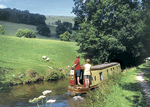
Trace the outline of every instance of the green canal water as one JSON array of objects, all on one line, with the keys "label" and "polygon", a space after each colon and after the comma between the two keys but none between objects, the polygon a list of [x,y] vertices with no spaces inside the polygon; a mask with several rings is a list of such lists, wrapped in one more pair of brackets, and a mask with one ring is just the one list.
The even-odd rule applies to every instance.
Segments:
[{"label": "green canal water", "polygon": [[[69,79],[65,79],[63,80],[48,82],[41,82],[34,84],[30,85],[28,84],[15,86],[14,85],[12,89],[8,91],[4,91],[0,93],[0,107],[38,107],[37,104],[37,103],[29,103],[29,99],[32,99],[36,97],[36,98],[43,94],[41,93],[46,90],[51,90],[52,92],[47,94],[45,99],[44,97],[43,102],[44,102],[42,105],[42,100],[38,101],[38,103],[42,107],[46,107],[46,100],[53,99],[57,101],[53,103],[52,102],[51,107],[79,107],[83,106],[83,101],[86,100],[86,94],[84,95],[72,97],[68,92]],[[51,104],[47,103],[47,107],[50,107],[50,105]]]}]

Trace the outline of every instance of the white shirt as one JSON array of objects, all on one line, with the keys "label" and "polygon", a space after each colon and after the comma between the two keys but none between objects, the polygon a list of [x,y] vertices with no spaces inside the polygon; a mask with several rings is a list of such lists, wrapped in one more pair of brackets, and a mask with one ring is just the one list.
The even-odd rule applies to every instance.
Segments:
[{"label": "white shirt", "polygon": [[85,64],[84,67],[84,75],[90,75],[90,71],[91,65],[89,64]]}]

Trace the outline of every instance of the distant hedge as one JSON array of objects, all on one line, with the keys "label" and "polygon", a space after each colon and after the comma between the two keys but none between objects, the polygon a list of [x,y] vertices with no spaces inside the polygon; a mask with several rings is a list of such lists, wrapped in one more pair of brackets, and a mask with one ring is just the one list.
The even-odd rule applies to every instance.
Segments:
[{"label": "distant hedge", "polygon": [[3,25],[0,25],[0,34],[5,34],[5,31]]},{"label": "distant hedge", "polygon": [[15,35],[15,36],[20,37],[32,38],[36,38],[36,37],[35,33],[27,29],[23,30],[24,29],[18,29]]}]

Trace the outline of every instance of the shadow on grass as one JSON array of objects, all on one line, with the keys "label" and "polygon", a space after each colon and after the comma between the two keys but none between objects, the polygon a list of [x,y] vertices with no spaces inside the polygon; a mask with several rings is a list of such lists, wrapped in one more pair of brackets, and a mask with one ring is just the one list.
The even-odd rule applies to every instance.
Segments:
[{"label": "shadow on grass", "polygon": [[126,97],[124,98],[128,100],[133,104],[132,107],[137,107],[141,106],[144,107],[148,107],[147,102],[145,96],[144,98],[145,95],[142,89],[143,88],[141,88],[139,83],[131,83],[127,84],[122,84],[124,85],[120,84],[120,86],[123,88],[121,89],[132,91],[134,91],[140,94],[139,95],[135,95],[128,97]]}]

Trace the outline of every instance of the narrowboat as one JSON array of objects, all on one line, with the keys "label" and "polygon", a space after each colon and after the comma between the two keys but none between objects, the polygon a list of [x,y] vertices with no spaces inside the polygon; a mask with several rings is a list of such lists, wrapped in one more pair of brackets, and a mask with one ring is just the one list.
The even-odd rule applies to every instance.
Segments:
[{"label": "narrowboat", "polygon": [[96,65],[92,66],[91,69],[91,74],[89,82],[90,80],[90,88],[86,88],[86,86],[84,77],[83,73],[84,75],[84,66],[81,66],[80,75],[80,81],[81,85],[77,85],[77,78],[75,74],[76,74],[76,71],[72,69],[71,71],[70,69],[70,85],[68,87],[68,92],[69,92],[73,95],[78,94],[85,93],[89,92],[89,89],[92,89],[98,87],[98,83],[99,84],[104,80],[108,78],[108,75],[112,75],[113,73],[117,73],[121,72],[121,68],[120,63],[114,62],[109,63],[105,62],[104,64]]}]

